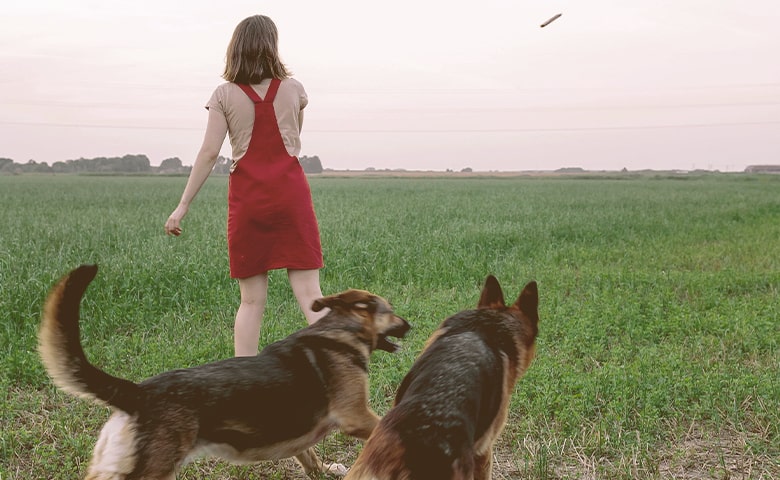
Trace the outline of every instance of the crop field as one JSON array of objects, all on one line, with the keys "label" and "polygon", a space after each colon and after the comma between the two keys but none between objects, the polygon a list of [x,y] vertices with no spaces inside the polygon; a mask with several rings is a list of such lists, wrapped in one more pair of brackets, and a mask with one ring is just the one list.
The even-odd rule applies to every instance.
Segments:
[{"label": "crop field", "polygon": [[[494,479],[780,479],[780,176],[736,174],[678,175],[611,175],[542,177],[310,177],[327,266],[320,272],[324,294],[351,288],[366,289],[387,298],[413,326],[399,353],[374,352],[369,368],[372,406],[380,415],[388,410],[396,388],[431,333],[445,317],[475,306],[486,274],[497,276],[510,303],[530,279],[539,282],[540,326],[536,360],[514,390],[509,420],[495,450]],[[184,220],[182,237],[166,237],[162,229],[186,182],[186,177],[36,176],[0,177],[0,479],[71,479],[83,476],[99,429],[110,410],[63,393],[52,386],[37,357],[36,336],[43,299],[56,279],[81,263],[97,263],[100,269],[82,304],[81,336],[88,359],[111,374],[137,381],[169,369],[191,366],[232,356],[232,326],[239,298],[237,283],[229,278],[225,232],[227,178],[210,177]],[[182,469],[179,479],[305,479],[302,471],[291,459],[241,467],[203,458]],[[268,304],[261,335],[261,347],[305,326],[283,271],[271,273]],[[362,445],[359,441],[334,432],[316,447],[325,459],[351,465]]]}]

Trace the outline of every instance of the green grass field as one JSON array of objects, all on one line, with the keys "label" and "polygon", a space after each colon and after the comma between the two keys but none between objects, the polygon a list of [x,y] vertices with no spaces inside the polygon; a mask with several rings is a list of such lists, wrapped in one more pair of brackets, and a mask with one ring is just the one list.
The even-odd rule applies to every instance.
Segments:
[{"label": "green grass field", "polygon": [[[320,277],[325,294],[352,288],[368,289],[388,299],[413,326],[399,354],[375,353],[370,366],[372,405],[380,414],[387,410],[396,388],[428,336],[446,316],[475,306],[486,274],[496,274],[511,302],[529,279],[539,281],[541,322],[536,361],[514,391],[509,421],[496,450],[494,479],[780,479],[780,176],[739,175],[468,178],[314,178],[310,180],[320,224],[326,265]],[[185,177],[0,176],[0,390],[0,479],[72,479],[83,475],[97,432],[110,411],[54,389],[36,354],[36,335],[42,301],[55,279],[81,263],[99,263],[98,277],[86,293],[82,309],[82,337],[87,357],[110,373],[138,381],[167,369],[190,366],[232,355],[232,323],[239,296],[237,284],[229,278],[225,237],[226,177],[211,177],[193,205],[180,238],[165,237],[162,224],[179,199]],[[261,341],[263,346],[305,326],[283,272],[273,272]],[[291,460],[238,467],[204,459],[186,467],[178,478],[306,478]],[[324,458],[351,464],[362,444],[336,433],[317,447]]]}]

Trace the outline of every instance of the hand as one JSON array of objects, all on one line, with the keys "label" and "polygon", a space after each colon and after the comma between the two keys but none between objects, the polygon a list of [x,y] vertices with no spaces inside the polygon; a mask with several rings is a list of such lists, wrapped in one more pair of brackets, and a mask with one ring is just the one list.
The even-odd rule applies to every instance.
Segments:
[{"label": "hand", "polygon": [[171,235],[178,236],[183,232],[180,225],[182,220],[186,214],[188,209],[180,204],[169,217],[165,224],[165,231],[167,235]]}]

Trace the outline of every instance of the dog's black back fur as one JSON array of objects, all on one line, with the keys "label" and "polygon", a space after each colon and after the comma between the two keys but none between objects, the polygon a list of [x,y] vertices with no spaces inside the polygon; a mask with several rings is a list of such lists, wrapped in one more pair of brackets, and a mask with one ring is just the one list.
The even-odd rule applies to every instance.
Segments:
[{"label": "dog's black back fur", "polygon": [[451,478],[453,464],[490,426],[498,411],[502,397],[500,386],[504,377],[504,366],[501,359],[504,355],[516,358],[517,349],[502,312],[486,310],[471,310],[458,313],[444,321],[440,328],[447,330],[423,352],[398,389],[395,401],[396,407],[388,413],[388,425],[396,429],[407,447],[403,460],[415,478]]},{"label": "dog's black back fur", "polygon": [[[177,396],[183,407],[195,412],[200,421],[200,438],[217,443],[228,443],[241,450],[254,446],[273,443],[297,437],[310,430],[327,413],[327,401],[323,375],[316,366],[311,364],[301,346],[290,342],[280,341],[267,347],[255,357],[236,357],[183,370],[169,371],[146,380],[140,384],[150,407],[157,401],[171,402]],[[233,421],[242,424],[251,434],[228,428]],[[299,415],[288,415],[284,412],[299,412]],[[268,415],[267,412],[279,412],[279,415]]]}]

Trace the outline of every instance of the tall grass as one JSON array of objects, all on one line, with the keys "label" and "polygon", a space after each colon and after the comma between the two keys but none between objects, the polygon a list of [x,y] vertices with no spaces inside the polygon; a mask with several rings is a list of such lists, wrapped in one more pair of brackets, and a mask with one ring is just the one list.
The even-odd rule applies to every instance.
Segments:
[{"label": "tall grass", "polygon": [[[389,408],[395,389],[432,330],[447,316],[475,305],[486,274],[496,274],[510,302],[530,278],[539,281],[541,322],[536,360],[513,394],[511,417],[496,453],[496,478],[772,478],[780,476],[780,300],[780,176],[714,175],[686,177],[641,176],[529,178],[310,178],[327,263],[321,274],[324,293],[360,287],[387,297],[414,327],[399,354],[374,353],[370,369],[372,406],[380,413]],[[1,398],[0,478],[72,478],[84,472],[97,429],[107,416],[106,410],[59,393],[51,385],[36,356],[36,334],[43,298],[59,276],[80,263],[99,263],[98,277],[86,293],[82,310],[82,337],[88,358],[117,376],[140,380],[164,370],[216,360],[232,355],[232,323],[238,300],[237,284],[229,279],[225,237],[226,178],[211,177],[193,205],[180,238],[165,237],[162,228],[187,179],[177,177],[0,176],[0,310]],[[283,272],[272,272],[261,345],[274,341],[305,325]],[[295,465],[270,463],[254,467],[228,467],[221,463],[199,462],[183,471],[181,478],[299,478]],[[361,443],[336,434],[320,446],[326,457],[350,463]]]}]

